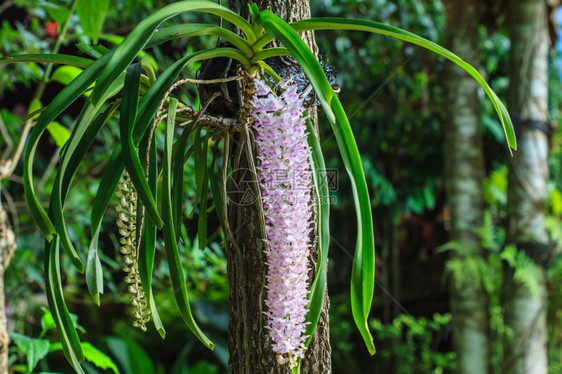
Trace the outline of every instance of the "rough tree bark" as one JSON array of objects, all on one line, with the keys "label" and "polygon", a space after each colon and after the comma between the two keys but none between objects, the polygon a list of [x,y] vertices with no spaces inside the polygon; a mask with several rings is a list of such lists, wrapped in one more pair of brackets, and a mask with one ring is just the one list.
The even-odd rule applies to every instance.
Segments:
[{"label": "rough tree bark", "polygon": [[8,373],[8,347],[10,342],[7,321],[4,284],[4,273],[10,261],[14,254],[16,247],[15,235],[9,223],[7,214],[0,202],[0,373]]},{"label": "rough tree bark", "polygon": [[[229,311],[230,315],[229,332],[229,371],[234,374],[271,374],[282,374],[289,373],[288,365],[279,365],[276,361],[276,355],[272,350],[268,332],[265,328],[266,318],[263,313],[265,309],[264,299],[266,294],[264,286],[266,273],[265,258],[259,216],[260,212],[256,204],[245,204],[231,195],[230,215],[229,219],[230,225],[241,247],[240,253],[231,245],[228,250],[227,255],[230,292],[229,297]],[[329,342],[328,310],[329,303],[327,295],[324,306],[317,328],[302,364],[301,373],[324,374],[331,373],[331,350]],[[310,17],[309,1],[297,0],[264,0],[256,2],[260,10],[269,9],[288,22]],[[231,181],[236,181],[238,190],[250,191],[253,187],[245,183],[249,181],[247,173],[234,171]],[[249,0],[230,0],[230,8],[247,18]],[[312,33],[307,33],[305,40],[312,50],[316,50]],[[241,143],[236,137],[232,144],[232,154],[236,155]],[[241,156],[240,169],[251,169],[248,165],[248,161]],[[242,193],[237,197],[243,200],[246,196]],[[309,113],[312,119],[316,118],[316,113]]]},{"label": "rough tree bark", "polygon": [[[510,85],[508,105],[515,121],[519,149],[511,160],[509,170],[507,240],[530,257],[541,267],[549,255],[550,248],[548,235],[544,226],[544,206],[547,193],[548,169],[547,159],[548,155],[548,55],[549,41],[546,2],[542,0],[514,0],[509,3],[507,23],[511,40],[510,61]],[[513,329],[514,335],[512,340],[506,339],[504,372],[512,374],[547,374],[546,289],[544,271],[541,272],[538,292],[533,293],[526,287],[513,279],[513,269],[507,269],[505,276],[506,323]]]},{"label": "rough tree bark", "polygon": [[[0,199],[0,374],[8,373],[9,368],[8,365],[8,347],[10,343],[5,295],[4,280],[5,271],[14,255],[16,248],[16,238],[8,219],[8,215]],[[27,136],[31,123],[27,122],[24,128],[19,142],[14,153],[7,158],[0,158],[0,182],[12,174],[22,149],[24,140]],[[1,116],[0,117],[0,126],[4,127]],[[11,145],[8,150],[11,151]],[[0,189],[2,188],[0,183]]]},{"label": "rough tree bark", "polygon": [[[484,204],[483,197],[484,162],[480,122],[479,100],[477,95],[478,83],[463,70],[454,64],[447,64],[445,85],[447,93],[446,99],[447,119],[445,126],[445,165],[446,187],[451,220],[450,240],[460,245],[460,251],[453,252],[453,259],[462,260],[466,257],[482,257],[484,253],[478,231],[482,225]],[[450,285],[454,349],[457,356],[457,373],[468,374],[487,374],[490,369],[488,297],[481,281],[464,282],[460,288],[456,287],[454,278]],[[446,0],[444,3],[447,15],[447,47],[473,66],[479,66],[479,45],[478,28],[481,10],[479,0]],[[480,275],[474,274],[477,280]]]}]

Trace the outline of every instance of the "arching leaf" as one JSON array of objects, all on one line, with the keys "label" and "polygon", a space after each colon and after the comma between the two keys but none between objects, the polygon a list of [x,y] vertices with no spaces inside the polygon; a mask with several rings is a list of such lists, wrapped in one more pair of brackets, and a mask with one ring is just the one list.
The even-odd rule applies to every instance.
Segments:
[{"label": "arching leaf", "polygon": [[[59,235],[61,243],[75,265],[80,272],[84,272],[84,266],[69,237],[63,213],[63,209],[70,186],[80,164],[99,131],[107,121],[112,112],[104,116],[100,114],[92,124],[92,120],[101,109],[97,109],[88,103],[83,109],[73,130],[70,137],[63,150],[53,188],[49,208],[50,214],[53,218],[55,229]],[[123,84],[123,79],[121,78],[112,83],[108,90],[103,102],[109,97],[115,95],[121,88]],[[89,272],[90,276],[97,273]],[[96,257],[90,257],[90,261]],[[87,255],[91,256],[92,252]]]},{"label": "arching leaf", "polygon": [[248,42],[244,39],[231,31],[219,26],[208,24],[180,24],[172,26],[160,28],[150,39],[145,48],[150,48],[173,39],[207,35],[210,36],[215,36],[224,40],[230,43],[237,48],[247,56],[251,56],[253,52],[252,48]]},{"label": "arching leaf", "polygon": [[134,185],[138,195],[145,206],[147,214],[153,222],[158,228],[162,228],[163,222],[158,213],[154,198],[149,188],[133,139],[133,135],[137,114],[141,68],[141,64],[133,64],[128,68],[125,80],[121,111],[120,116],[120,133],[123,161],[125,164],[131,180]]},{"label": "arching leaf", "polygon": [[33,161],[37,145],[41,136],[49,124],[51,122],[78,98],[93,82],[108,60],[110,56],[106,55],[93,63],[59,93],[47,107],[40,117],[32,131],[29,138],[24,158],[24,191],[26,200],[30,210],[30,213],[45,237],[50,240],[55,232],[53,224],[40,203],[35,193],[33,185]]},{"label": "arching leaf", "polygon": [[84,68],[92,64],[94,61],[89,59],[71,55],[61,54],[18,54],[0,58],[0,65],[5,64],[25,62],[35,62],[51,64],[59,64],[73,66],[77,67]]},{"label": "arching leaf", "polygon": [[90,98],[95,105],[101,97],[103,87],[107,86],[111,82],[126,68],[146,45],[159,25],[167,19],[188,12],[195,12],[213,14],[219,16],[237,26],[245,33],[249,43],[253,43],[256,38],[255,32],[249,23],[237,14],[221,6],[209,1],[183,1],[171,4],[163,8],[146,18],[136,26],[120,45],[115,50],[96,83],[96,87]]},{"label": "arching leaf", "polygon": [[[139,249],[138,269],[140,278],[151,313],[151,317],[154,324],[161,337],[164,338],[166,334],[165,329],[161,320],[154,300],[154,296],[152,290],[152,278],[156,248],[156,227],[151,220],[145,220],[142,235],[141,245]],[[157,186],[158,172],[157,161],[156,142],[151,142],[148,163],[148,184],[155,198],[158,199],[158,191]],[[146,164],[146,159],[148,143],[148,136],[145,136],[141,142],[139,147],[142,163]]]},{"label": "arching leaf", "polygon": [[480,85],[486,93],[494,107],[502,125],[508,144],[513,150],[517,150],[517,144],[512,122],[505,106],[477,70],[455,54],[433,42],[407,31],[388,25],[376,22],[364,20],[332,17],[328,18],[314,18],[296,22],[290,25],[298,32],[309,30],[333,30],[335,29],[365,31],[389,36],[412,43],[427,49],[448,59],[462,68],[474,78]]},{"label": "arching leaf", "polygon": [[50,244],[46,241],[45,246],[45,263],[46,285],[46,293],[49,307],[56,325],[58,329],[64,354],[69,362],[77,373],[84,373],[79,363],[84,362],[84,357],[79,339],[71,317],[64,301],[60,271],[60,248],[58,236],[54,235],[53,239]]}]

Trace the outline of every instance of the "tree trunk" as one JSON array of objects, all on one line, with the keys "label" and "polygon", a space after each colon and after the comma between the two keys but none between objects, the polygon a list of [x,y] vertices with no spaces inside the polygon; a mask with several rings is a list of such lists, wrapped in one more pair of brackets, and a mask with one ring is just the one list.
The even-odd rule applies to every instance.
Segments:
[{"label": "tree trunk", "polygon": [[[290,372],[287,364],[281,365],[276,362],[276,354],[272,351],[271,344],[266,326],[265,305],[265,290],[266,270],[263,240],[264,236],[260,223],[260,211],[256,203],[244,203],[246,197],[242,193],[238,197],[230,196],[230,225],[240,246],[240,250],[231,245],[227,252],[229,284],[229,312],[230,316],[229,329],[229,372],[235,374],[285,374]],[[329,332],[328,315],[329,301],[326,294],[324,306],[317,328],[301,366],[301,373],[320,374],[331,373],[331,350],[329,342]],[[260,10],[269,9],[285,20],[292,21],[310,17],[310,9],[307,1],[297,0],[283,1],[265,0],[256,2]],[[240,160],[240,171],[233,171],[231,181],[236,181],[238,191],[254,191],[252,184],[253,177],[243,170],[250,170],[249,162],[243,155]],[[230,8],[248,18],[248,2],[244,0],[230,0]],[[232,143],[232,154],[236,155],[243,144],[236,137]],[[307,33],[305,40],[311,49],[315,51],[312,33]],[[311,110],[310,116],[316,128],[316,112]]]},{"label": "tree trunk", "polygon": [[[452,259],[456,261],[469,257],[484,257],[478,230],[482,225],[484,204],[483,196],[484,162],[480,122],[479,102],[477,94],[479,84],[463,70],[453,64],[447,64],[445,85],[447,93],[446,106],[448,110],[445,128],[445,170],[446,188],[451,219],[450,240],[459,245],[459,249],[453,252]],[[458,289],[454,273],[450,288],[453,323],[453,341],[457,359],[457,373],[468,374],[478,374],[489,373],[490,366],[488,296],[477,273],[472,275],[479,281],[466,281]],[[448,19],[447,44],[449,49],[474,66],[479,66],[479,43],[478,30],[480,11],[479,0],[460,1],[456,0],[444,1]]]},{"label": "tree trunk", "polygon": [[510,60],[510,87],[508,101],[508,106],[515,121],[518,144],[518,150],[509,164],[508,211],[507,243],[515,244],[519,251],[523,251],[541,267],[538,292],[532,292],[525,286],[513,279],[513,269],[508,269],[505,276],[505,318],[507,325],[513,329],[513,339],[507,339],[505,349],[505,373],[522,374],[547,374],[546,295],[546,286],[543,266],[549,254],[549,239],[544,226],[544,206],[547,192],[548,170],[547,158],[548,154],[548,55],[549,41],[546,2],[542,0],[514,0],[509,3],[508,24],[511,41]]},{"label": "tree trunk", "polygon": [[16,247],[15,236],[8,221],[8,217],[0,202],[0,374],[8,373],[8,347],[10,342],[7,321],[4,284],[4,273],[10,261],[14,254]]}]

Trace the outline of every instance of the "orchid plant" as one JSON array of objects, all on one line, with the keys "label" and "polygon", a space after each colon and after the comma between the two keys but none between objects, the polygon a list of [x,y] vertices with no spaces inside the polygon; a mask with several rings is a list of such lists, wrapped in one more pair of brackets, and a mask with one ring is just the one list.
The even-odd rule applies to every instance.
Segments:
[{"label": "orchid plant", "polygon": [[[50,308],[58,328],[66,358],[77,372],[83,372],[80,364],[84,359],[79,339],[64,300],[61,281],[60,246],[80,272],[85,272],[88,288],[96,303],[103,292],[103,270],[98,253],[98,241],[102,220],[116,190],[120,203],[118,223],[132,303],[136,307],[137,326],[145,328],[149,314],[158,332],[164,334],[151,286],[157,234],[161,230],[175,296],[181,316],[191,331],[203,344],[212,349],[213,344],[198,326],[192,315],[178,248],[179,222],[182,216],[183,167],[187,158],[192,156],[203,165],[195,175],[199,208],[199,244],[204,248],[206,240],[207,188],[209,184],[220,221],[234,245],[237,238],[228,230],[226,184],[229,156],[223,157],[222,189],[207,162],[206,152],[210,139],[224,139],[224,151],[228,152],[229,136],[234,132],[245,134],[251,152],[257,151],[257,171],[261,193],[268,271],[267,312],[269,332],[280,363],[288,362],[296,372],[319,319],[325,293],[328,250],[330,240],[328,194],[322,151],[295,86],[281,80],[279,74],[265,61],[270,57],[291,56],[301,66],[331,126],[352,184],[358,228],[351,280],[351,307],[354,320],[370,353],[374,355],[375,349],[367,322],[374,291],[375,253],[370,199],[358,149],[346,114],[318,61],[297,33],[304,31],[331,30],[352,30],[387,35],[424,47],[456,63],[476,79],[490,99],[498,115],[510,147],[516,149],[515,135],[507,110],[477,70],[449,51],[426,39],[392,26],[366,20],[339,18],[313,18],[288,24],[271,12],[250,6],[250,22],[226,8],[209,1],[178,1],[148,16],[113,50],[96,47],[87,50],[92,59],[60,54],[7,56],[0,63],[36,62],[74,66],[83,70],[43,109],[29,137],[24,160],[25,195],[31,214],[46,239],[45,252],[46,289]],[[91,209],[91,243],[86,254],[77,250],[67,231],[64,209],[74,175],[97,135],[112,118],[119,118],[120,139],[109,158]],[[36,149],[40,138],[51,122],[82,96],[86,97],[82,110],[62,150],[55,181],[47,211],[36,195],[32,172]],[[181,83],[225,83],[235,80],[240,90],[240,108],[238,117],[230,118],[205,113],[206,106],[198,111],[179,101],[170,92]],[[148,58],[138,59],[146,50],[175,38],[214,36],[227,42],[225,46],[185,55],[157,76]],[[178,81],[178,77],[190,63],[221,57],[238,62],[239,72],[234,76],[204,81],[192,79]],[[164,21],[187,12],[211,14],[225,20],[239,30],[238,34],[226,28],[210,24],[180,24],[160,28]],[[315,224],[317,234],[317,262],[312,283],[308,278],[309,236]],[[272,173],[281,168],[298,170],[299,179],[285,185],[272,185]],[[165,139],[160,164],[154,135],[161,130]],[[310,206],[316,198],[317,222],[311,219]]]}]

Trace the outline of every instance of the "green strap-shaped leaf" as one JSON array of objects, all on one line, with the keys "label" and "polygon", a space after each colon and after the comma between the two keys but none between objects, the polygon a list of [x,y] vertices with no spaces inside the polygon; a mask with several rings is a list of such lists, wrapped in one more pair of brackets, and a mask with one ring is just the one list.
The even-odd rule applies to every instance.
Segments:
[{"label": "green strap-shaped leaf", "polygon": [[57,64],[73,66],[83,68],[87,67],[93,63],[93,60],[76,56],[63,54],[18,54],[0,58],[0,65],[14,63],[28,62],[32,62],[52,64]]},{"label": "green strap-shaped leaf", "polygon": [[[177,61],[164,71],[151,86],[143,97],[139,106],[137,120],[137,124],[135,125],[133,139],[136,145],[141,140],[151,123],[163,97],[168,88],[172,85],[181,71],[194,55],[188,55]],[[121,155],[121,145],[119,142],[112,153],[105,169],[106,171],[102,177],[92,206],[91,221],[91,229],[93,233],[99,231],[103,216],[115,191],[125,167]],[[91,244],[97,246],[94,236]]]},{"label": "green strap-shaped leaf", "polygon": [[91,242],[97,244],[94,246],[90,245],[87,256],[86,267],[86,282],[88,290],[94,301],[100,307],[100,294],[103,294],[104,283],[103,282],[103,270],[99,256],[97,242],[98,244],[99,231],[94,233],[95,240]]},{"label": "green strap-shaped leaf", "polygon": [[[137,122],[135,126],[133,135],[134,145],[138,144],[152,123],[155,114],[165,93],[177,78],[179,74],[188,63],[218,56],[223,49],[217,50],[210,50],[198,52],[184,57],[173,64],[161,74],[144,95],[140,103],[137,118]],[[125,167],[121,155],[121,145],[119,142],[115,147],[105,168],[107,172],[102,177],[98,190],[92,206],[91,221],[91,229],[94,233],[99,230],[102,220],[104,214],[114,193]],[[93,237],[92,245],[96,246],[95,237]]]},{"label": "green strap-shaped leaf", "polygon": [[51,243],[45,242],[45,264],[46,286],[46,293],[49,307],[58,330],[64,354],[69,362],[77,373],[84,373],[79,363],[84,362],[84,357],[78,336],[73,322],[63,298],[62,286],[60,274],[60,248],[58,236],[55,234]]},{"label": "green strap-shaped leaf", "polygon": [[249,23],[237,14],[221,6],[209,1],[183,1],[171,4],[163,8],[146,18],[136,26],[116,49],[97,81],[96,87],[89,99],[95,104],[99,101],[102,95],[101,90],[116,78],[133,60],[137,55],[146,45],[159,25],[164,21],[170,18],[186,12],[199,12],[213,14],[222,18],[240,28],[245,33],[249,43],[253,43],[257,37],[253,29]]},{"label": "green strap-shaped leaf", "polygon": [[[115,53],[112,51],[105,55],[95,62],[85,59],[68,59],[62,55],[43,55],[12,56],[1,59],[2,63],[19,62],[41,58],[45,62],[50,62],[54,63],[66,61],[77,66],[89,64],[88,68],[59,93],[42,114],[32,132],[27,147],[24,162],[24,185],[26,200],[29,206],[31,215],[48,241],[55,231],[53,224],[42,207],[36,196],[32,182],[33,159],[37,144],[40,137],[48,125],[52,121],[90,87]],[[205,52],[191,56],[195,59],[204,59],[222,55],[234,58],[246,65],[250,64],[248,59],[237,50],[230,49],[223,54],[218,50],[208,51],[207,56]],[[104,85],[96,89],[100,97],[107,95],[107,89],[112,85]],[[155,112],[160,101],[151,102]],[[135,141],[140,140],[141,135],[137,134],[141,131],[136,131]],[[216,12],[221,12],[226,9],[222,8]],[[211,3],[213,7],[217,6]]]},{"label": "green strap-shaped leaf", "polygon": [[[299,21],[291,24],[295,31],[299,32],[310,30],[332,30],[336,29],[349,30],[365,31],[389,36],[412,43],[427,49],[444,57],[455,63],[469,73],[481,86],[487,94],[495,109],[498,115],[504,131],[508,144],[512,149],[516,150],[517,146],[515,134],[509,114],[505,106],[477,70],[455,54],[433,42],[409,32],[399,28],[376,22],[364,20],[332,17],[327,18],[314,18],[307,20]],[[267,43],[268,38],[258,41],[258,44]]]},{"label": "green strap-shaped leaf", "polygon": [[[325,163],[320,144],[316,136],[315,131],[309,118],[306,118],[306,124],[308,133],[307,142],[311,150],[310,163],[312,171],[315,191],[317,199],[316,203],[317,209],[318,255],[315,277],[311,286],[310,292],[308,296],[309,303],[306,318],[307,323],[306,332],[307,338],[305,342],[305,347],[308,347],[312,338],[320,317],[324,303],[324,298],[326,290],[328,253],[330,242],[329,215],[330,203],[330,198]],[[297,367],[293,369],[293,373],[300,373],[301,357],[297,361]]]},{"label": "green strap-shaped leaf", "polygon": [[162,228],[163,222],[158,213],[154,199],[150,190],[138,155],[135,146],[133,138],[133,134],[137,113],[141,68],[141,64],[133,64],[128,68],[125,80],[120,117],[120,135],[122,150],[122,157],[132,182],[134,185],[138,195],[145,207],[147,214],[153,222],[158,228]]},{"label": "green strap-shaped leaf", "polygon": [[199,247],[202,251],[205,248],[207,239],[207,205],[208,183],[207,155],[208,141],[208,134],[202,138],[201,133],[202,129],[200,127],[196,132],[193,148],[194,150],[195,170],[196,192],[192,215],[199,206],[198,225],[198,239]]},{"label": "green strap-shaped leaf", "polygon": [[263,11],[258,16],[258,22],[268,32],[283,43],[293,57],[297,59],[314,88],[330,121],[345,167],[350,177],[357,215],[358,232],[352,272],[351,291],[351,304],[354,320],[370,353],[374,355],[375,349],[368,325],[368,317],[372,302],[374,287],[374,237],[369,195],[359,152],[348,120],[344,110],[327,79],[318,61],[299,36],[290,26],[270,11]]},{"label": "green strap-shaped leaf", "polygon": [[332,108],[336,116],[336,123],[340,126],[333,126],[344,164],[351,179],[358,224],[360,235],[358,234],[352,270],[351,295],[352,305],[352,313],[362,335],[371,354],[376,353],[369,330],[367,321],[371,307],[373,297],[375,276],[375,259],[373,225],[371,213],[370,198],[360,157],[351,128],[344,110],[338,98],[334,97]]},{"label": "green strap-shaped leaf", "polygon": [[172,199],[172,211],[174,223],[174,229],[176,233],[180,232],[184,214],[183,209],[184,185],[184,169],[186,150],[191,126],[185,126],[179,140],[174,145],[172,151],[173,178]]},{"label": "green strap-shaped leaf", "polygon": [[[104,214],[115,191],[125,168],[121,155],[121,145],[117,144],[108,161],[105,167],[105,172],[102,177],[95,197],[92,205],[91,218],[91,231],[94,233],[99,232]],[[91,246],[98,248],[97,236],[93,235]]]},{"label": "green strap-shaped leaf", "polygon": [[208,169],[208,177],[212,196],[213,202],[217,216],[219,222],[224,231],[226,229],[224,220],[223,201],[221,191],[221,187],[219,186],[218,177],[215,171],[216,158],[214,154],[212,159],[211,164]]},{"label": "green strap-shaped leaf", "polygon": [[204,172],[201,167],[203,157],[202,152],[202,148],[201,144],[202,140],[201,134],[202,128],[198,127],[195,132],[193,147],[192,146],[195,166],[194,175],[195,179],[195,183],[196,189],[194,202],[192,211],[189,215],[190,218],[195,214],[201,199]]},{"label": "green strap-shaped leaf", "polygon": [[[98,246],[99,226],[97,231],[93,233],[94,241],[93,239],[88,251],[86,265],[86,281],[88,289],[92,297],[98,306],[100,305],[99,295],[103,293],[103,270],[98,252]],[[76,169],[84,157],[87,151],[90,147],[96,135],[111,117],[119,105],[121,100],[118,100],[95,120],[81,139],[71,160],[66,171]],[[63,184],[69,185],[70,183],[63,179]],[[62,198],[65,199],[66,194],[63,190]]]},{"label": "green strap-shaped leaf", "polygon": [[[61,158],[55,181],[51,195],[50,207],[50,214],[53,218],[55,228],[60,238],[61,243],[75,265],[80,272],[84,273],[84,266],[69,237],[63,213],[63,208],[70,186],[80,164],[99,131],[109,119],[116,107],[115,102],[112,106],[113,110],[109,110],[105,114],[96,115],[99,111],[88,102],[81,112],[70,137],[66,143]],[[108,98],[118,93],[123,85],[123,77],[119,78],[111,86],[107,91],[104,101]],[[98,118],[92,122],[92,119],[97,115]]]},{"label": "green strap-shaped leaf", "polygon": [[82,42],[79,43],[75,45],[79,50],[93,58],[98,59],[109,52],[109,50],[104,46],[99,44],[97,45],[92,45]]},{"label": "green strap-shaped leaf", "polygon": [[267,64],[263,61],[259,61],[258,63],[260,67],[264,70],[264,72],[270,76],[276,81],[278,82],[281,81],[281,77]]},{"label": "green strap-shaped leaf", "polygon": [[30,213],[45,237],[50,240],[55,232],[54,226],[36,196],[33,185],[33,161],[36,148],[41,136],[51,122],[81,95],[93,82],[109,58],[108,54],[93,63],[59,93],[48,106],[41,116],[31,132],[26,149],[24,160],[24,174],[23,172],[25,197],[30,210]]},{"label": "green strap-shaped leaf", "polygon": [[[69,187],[77,170],[99,132],[114,114],[120,105],[120,100],[117,100],[95,119],[92,123],[88,125],[86,130],[81,129],[80,131],[77,130],[81,124],[76,126],[74,131],[69,140],[70,141],[77,139],[78,141],[77,145],[66,149],[62,158],[65,159],[65,165],[64,176],[62,182],[63,187],[61,192],[62,200],[64,201],[68,195]],[[123,84],[123,79],[120,79],[115,82],[116,89],[115,93],[120,90]]]},{"label": "green strap-shaped leaf", "polygon": [[282,56],[285,55],[289,55],[287,48],[281,47],[272,47],[274,48],[270,48],[264,49],[256,53],[256,54],[251,60],[252,63],[256,63],[272,57]]},{"label": "green strap-shaped leaf", "polygon": [[194,319],[191,311],[183,269],[181,264],[181,260],[177,244],[172,213],[171,191],[172,185],[171,181],[172,173],[172,149],[174,132],[175,116],[171,113],[175,113],[174,107],[177,103],[174,98],[170,102],[170,109],[167,123],[164,152],[162,174],[162,210],[165,223],[162,229],[164,240],[164,244],[168,261],[171,278],[175,296],[181,316],[188,327],[201,342],[210,349],[214,349],[214,344],[210,341],[200,329]]},{"label": "green strap-shaped leaf", "polygon": [[[172,175],[172,217],[174,224],[174,232],[179,234],[183,221],[183,207],[184,185],[184,158],[187,145],[187,141],[189,137],[189,130],[190,126],[185,126],[179,140],[172,145],[172,157],[171,161]],[[175,97],[172,97],[169,103],[167,121],[167,127],[172,125],[175,129],[176,116],[178,101]],[[177,244],[180,237],[176,236]]]},{"label": "green strap-shaped leaf", "polygon": [[151,59],[152,58],[147,55],[145,55],[141,60],[141,66],[143,71],[146,75],[150,84],[147,86],[149,86],[156,81],[155,68],[152,66]]},{"label": "green strap-shaped leaf", "polygon": [[168,41],[179,38],[198,36],[215,36],[224,40],[230,43],[237,48],[247,56],[252,56],[253,52],[252,48],[246,40],[229,30],[215,25],[207,24],[182,24],[158,29],[158,32],[154,33],[145,48],[150,48]]},{"label": "green strap-shaped leaf", "polygon": [[310,301],[307,317],[308,322],[306,335],[309,335],[304,345],[308,346],[318,322],[323,306],[326,287],[327,264],[330,241],[329,216],[330,210],[330,198],[325,164],[321,148],[313,127],[308,117],[306,121],[308,133],[307,141],[311,151],[310,163],[313,174],[314,185],[317,197],[317,203],[318,221],[317,225],[318,239],[318,256],[316,274],[308,297]]},{"label": "green strap-shaped leaf", "polygon": [[208,139],[208,133],[203,140],[203,147],[198,165],[195,165],[196,169],[202,169],[202,177],[200,181],[200,197],[198,219],[198,241],[200,250],[204,250],[207,243],[207,229],[208,187],[208,170],[207,163]]},{"label": "green strap-shaped leaf", "polygon": [[175,81],[181,71],[187,64],[199,61],[220,57],[224,57],[236,59],[244,64],[249,64],[249,60],[237,50],[230,48],[217,48],[219,49],[204,50],[188,55],[177,61],[163,73],[149,89],[143,97],[139,105],[138,115],[133,138],[137,145],[151,124],[155,114],[158,109],[162,98],[167,90]]},{"label": "green strap-shaped leaf", "polygon": [[[61,159],[61,163],[56,175],[49,207],[50,217],[51,215],[60,241],[62,237],[62,244],[66,252],[79,272],[84,273],[85,266],[73,245],[69,237],[63,215],[62,179],[67,169],[68,159],[65,155],[74,153],[74,148],[83,134],[80,130],[85,127],[88,123],[90,118],[94,115],[94,108],[91,104],[84,107],[78,119],[78,124],[75,128],[70,138],[65,145]],[[68,172],[69,176],[68,181],[70,182],[76,170]],[[76,134],[76,129],[80,131],[77,137]]]},{"label": "green strap-shaped leaf", "polygon": [[[152,278],[156,248],[156,227],[151,220],[145,220],[142,240],[139,250],[139,257],[138,262],[139,274],[144,291],[149,304],[153,323],[162,338],[165,338],[166,332],[161,320],[154,300],[154,296],[152,290]],[[158,173],[157,160],[156,141],[151,142],[151,148],[149,153],[148,184],[156,200],[157,198],[157,185]],[[144,137],[139,146],[142,164],[146,164],[146,158],[148,142],[148,136]]]},{"label": "green strap-shaped leaf", "polygon": [[[33,159],[37,144],[41,135],[45,130],[49,123],[61,113],[87,89],[99,74],[101,69],[114,52],[110,52],[95,62],[59,93],[43,113],[38,122],[31,133],[27,147],[24,162],[24,185],[26,200],[29,206],[31,215],[48,241],[55,230],[54,225],[37,199],[32,182]],[[188,63],[216,57],[230,57],[238,60],[246,65],[250,62],[238,51],[231,48],[225,48],[199,52],[181,59],[171,66],[150,88],[144,96],[139,110],[138,123],[134,129],[134,139],[136,145],[151,122],[164,93],[173,82],[183,67]],[[111,157],[108,166],[112,166],[111,175],[103,179],[99,191],[105,191],[102,195],[98,194],[94,202],[92,214],[92,233],[97,231],[106,208],[109,203],[124,167],[121,163],[121,148],[118,144]],[[110,96],[111,90],[116,81],[100,92],[105,97]]]}]

